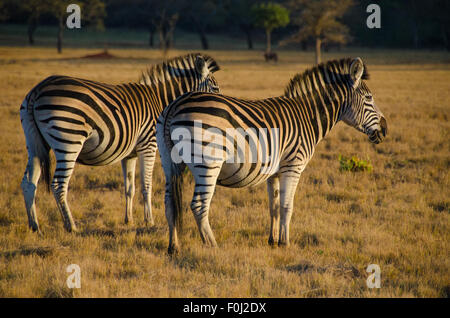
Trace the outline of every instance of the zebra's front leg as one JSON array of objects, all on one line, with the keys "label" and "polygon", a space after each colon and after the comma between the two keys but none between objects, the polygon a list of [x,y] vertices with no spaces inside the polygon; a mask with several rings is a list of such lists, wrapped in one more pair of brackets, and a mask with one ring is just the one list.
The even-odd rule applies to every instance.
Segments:
[{"label": "zebra's front leg", "polygon": [[292,215],[293,209],[293,205],[296,188],[299,180],[300,175],[295,175],[295,176],[288,174],[282,174],[280,178],[280,217],[281,215],[280,224],[279,237],[278,246],[289,246],[289,230],[290,220]]},{"label": "zebra's front leg", "polygon": [[139,153],[139,157],[141,176],[141,186],[144,204],[144,220],[146,224],[153,226],[154,222],[152,214],[151,198],[152,192],[152,177],[154,165],[156,157],[156,149],[151,148],[146,152]]},{"label": "zebra's front leg", "polygon": [[56,161],[56,166],[55,173],[51,185],[52,190],[64,223],[64,228],[69,232],[77,232],[77,228],[73,220],[67,201],[67,197],[68,187],[69,181],[74,169],[76,157],[78,156],[78,153],[72,153],[73,157],[64,155],[60,156],[59,152],[55,151]]},{"label": "zebra's front leg", "polygon": [[269,239],[268,241],[269,245],[273,245],[277,243],[279,234],[280,218],[280,191],[279,176],[273,176],[268,179],[267,183],[267,187],[269,200],[269,205],[271,221]]},{"label": "zebra's front leg", "polygon": [[133,200],[135,192],[135,171],[137,156],[127,157],[121,161],[123,174],[124,178],[124,185],[126,202],[125,217],[125,224],[133,223],[133,214],[132,210]]}]

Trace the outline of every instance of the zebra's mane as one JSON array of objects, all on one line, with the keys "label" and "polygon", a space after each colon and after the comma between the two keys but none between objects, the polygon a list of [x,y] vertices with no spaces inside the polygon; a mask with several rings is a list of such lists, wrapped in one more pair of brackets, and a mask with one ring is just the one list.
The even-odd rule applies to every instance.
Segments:
[{"label": "zebra's mane", "polygon": [[176,77],[191,77],[193,73],[197,73],[195,67],[195,61],[197,56],[203,57],[210,72],[217,72],[220,68],[216,61],[210,56],[199,53],[191,53],[186,55],[173,58],[152,66],[143,72],[140,78],[140,83],[148,85],[167,82],[166,81]]},{"label": "zebra's mane", "polygon": [[[319,86],[321,82],[328,84],[342,83],[340,82],[345,81],[350,80],[350,66],[354,58],[345,58],[338,60],[332,60],[318,65],[294,76],[290,81],[285,90],[285,96],[294,96],[305,90],[305,88],[309,90],[314,84],[315,81]],[[369,79],[369,74],[366,66],[363,62],[364,68],[363,73],[361,78],[365,80]]]}]

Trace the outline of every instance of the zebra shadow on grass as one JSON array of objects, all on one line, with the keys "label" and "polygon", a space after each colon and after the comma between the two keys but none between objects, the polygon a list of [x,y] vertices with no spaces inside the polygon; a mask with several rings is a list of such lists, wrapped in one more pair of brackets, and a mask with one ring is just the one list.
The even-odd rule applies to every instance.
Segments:
[{"label": "zebra shadow on grass", "polygon": [[357,269],[354,265],[348,264],[338,264],[323,266],[314,265],[307,261],[306,261],[293,265],[289,265],[284,268],[289,272],[294,272],[300,275],[302,274],[317,273],[321,274],[326,273],[330,273],[334,275],[347,277],[353,279],[362,277],[361,271]]},{"label": "zebra shadow on grass", "polygon": [[137,236],[140,236],[148,234],[153,234],[160,230],[161,227],[153,226],[151,227],[141,227],[125,229],[117,229],[113,230],[109,229],[87,229],[78,233],[79,236],[84,237],[98,236],[99,237],[112,237],[112,238],[121,236],[126,234],[135,232]]},{"label": "zebra shadow on grass", "polygon": [[0,258],[10,259],[15,257],[22,256],[31,256],[35,255],[40,257],[43,258],[53,255],[56,250],[65,248],[66,247],[61,247],[41,246],[37,246],[35,247],[22,247],[18,249],[8,251],[0,252]]}]

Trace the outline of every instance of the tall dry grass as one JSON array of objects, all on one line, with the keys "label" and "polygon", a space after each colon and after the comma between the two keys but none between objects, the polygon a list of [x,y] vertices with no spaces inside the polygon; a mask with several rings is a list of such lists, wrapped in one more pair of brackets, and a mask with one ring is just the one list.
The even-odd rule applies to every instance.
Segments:
[{"label": "tall dry grass", "polygon": [[[160,60],[159,52],[139,50],[111,50],[120,60],[86,60],[74,58],[93,52],[84,49],[66,50],[61,57],[52,49],[10,48],[1,47],[0,52],[0,76],[2,85],[0,102],[0,297],[340,297],[448,297],[450,293],[449,254],[449,186],[450,146],[449,139],[450,71],[448,54],[435,52],[381,51],[358,51],[325,54],[325,59],[346,56],[361,56],[370,68],[371,79],[368,83],[379,106],[387,117],[389,130],[385,143],[375,146],[369,143],[366,136],[340,123],[317,148],[315,156],[303,173],[296,195],[294,214],[291,223],[291,248],[270,248],[267,244],[269,225],[268,203],[265,186],[235,190],[218,187],[212,202],[210,220],[220,248],[214,249],[203,248],[193,217],[188,210],[180,255],[171,258],[166,255],[168,236],[163,204],[164,178],[158,159],[154,175],[153,207],[156,223],[155,227],[145,228],[143,221],[143,206],[138,192],[135,201],[136,226],[123,225],[124,207],[123,183],[120,166],[102,167],[77,166],[70,184],[69,201],[75,219],[81,230],[79,235],[66,233],[52,195],[39,188],[37,198],[38,217],[44,234],[41,238],[28,230],[20,183],[27,159],[24,138],[19,121],[19,106],[26,93],[37,83],[49,74],[64,74],[113,83],[134,81],[145,67]],[[234,51],[207,51],[223,66],[217,77],[224,94],[248,98],[262,98],[281,94],[291,77],[313,63],[313,55],[308,53],[279,52],[279,64],[265,64],[260,52]],[[339,172],[338,154],[356,155],[373,163],[373,173]],[[81,267],[82,287],[75,290],[66,288],[66,266],[74,263]],[[368,289],[366,267],[373,263],[381,266],[381,289]],[[189,197],[193,189],[190,176],[184,184],[185,197]],[[175,50],[172,55],[186,53]]]}]

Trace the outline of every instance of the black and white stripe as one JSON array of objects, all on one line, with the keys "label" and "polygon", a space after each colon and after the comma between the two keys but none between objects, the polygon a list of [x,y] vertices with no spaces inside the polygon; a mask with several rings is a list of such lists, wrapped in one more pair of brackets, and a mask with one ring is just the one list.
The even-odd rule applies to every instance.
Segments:
[{"label": "black and white stripe", "polygon": [[[372,94],[363,80],[369,78],[361,58],[337,60],[322,64],[294,77],[286,89],[284,96],[253,101],[246,100],[210,93],[190,93],[182,96],[163,111],[157,122],[157,141],[166,178],[166,215],[168,220],[170,237],[169,252],[177,248],[177,229],[181,215],[179,186],[182,166],[186,165],[194,175],[195,188],[191,206],[204,242],[214,246],[216,242],[208,221],[208,213],[211,200],[217,184],[228,187],[238,187],[253,186],[267,180],[270,206],[271,224],[269,243],[289,244],[289,224],[293,209],[294,194],[302,172],[312,157],[317,143],[326,136],[340,119],[368,135],[370,141],[378,143],[385,137],[387,127],[386,121],[373,102]],[[192,158],[183,159],[181,163],[174,163],[179,160],[177,144],[172,139],[178,128],[188,130],[192,149],[198,146],[205,150],[207,144],[194,133],[195,126],[201,122],[202,134],[216,134],[216,138],[211,138],[218,146],[213,156],[196,161],[192,150]],[[243,151],[256,145],[257,151],[240,162],[229,157],[237,152],[235,142],[225,134],[227,129],[234,131],[238,129],[248,132],[240,145]],[[267,132],[262,138],[254,132],[262,130]]]},{"label": "black and white stripe", "polygon": [[184,93],[194,91],[218,92],[219,88],[212,73],[219,69],[218,65],[211,57],[198,54],[188,54],[154,66],[143,73],[139,83],[112,85],[66,76],[52,76],[42,81],[28,93],[20,109],[20,115],[28,152],[28,162],[22,182],[22,186],[30,226],[34,231],[39,231],[34,200],[37,185],[42,169],[46,182],[50,185],[50,169],[49,150],[53,149],[56,160],[56,168],[51,183],[51,187],[63,218],[65,228],[69,231],[76,230],[67,202],[67,194],[68,184],[76,162],[88,165],[109,165],[121,160],[124,175],[126,199],[126,211],[125,222],[132,221],[132,201],[135,190],[134,181],[136,160],[140,160],[142,191],[144,198],[144,220],[153,224],[151,209],[151,180],[156,153],[155,122],[165,106]]}]

